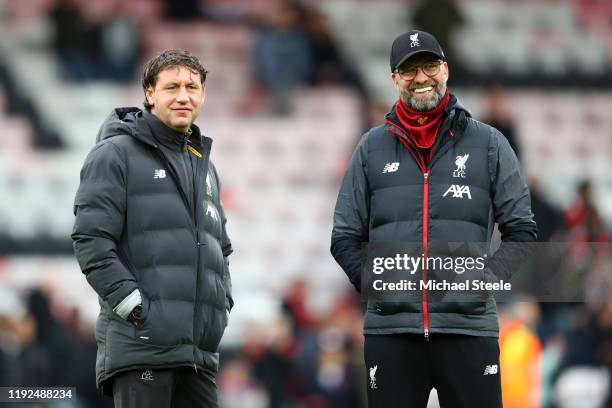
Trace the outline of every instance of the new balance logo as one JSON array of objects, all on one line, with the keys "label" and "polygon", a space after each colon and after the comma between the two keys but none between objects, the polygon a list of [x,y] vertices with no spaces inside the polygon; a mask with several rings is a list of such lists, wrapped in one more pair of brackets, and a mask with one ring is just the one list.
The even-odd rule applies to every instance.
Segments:
[{"label": "new balance logo", "polygon": [[466,194],[468,198],[468,199],[472,199],[471,194],[469,187],[470,186],[460,185],[451,185],[448,189],[443,195],[443,197],[445,197],[450,193],[454,194],[451,196],[454,198],[459,198],[463,199],[463,195]]},{"label": "new balance logo", "polygon": [[386,173],[396,172],[398,170],[400,162],[394,162],[392,163],[387,163],[384,167],[383,171],[382,172],[383,174]]},{"label": "new balance logo", "polygon": [[376,379],[375,375],[378,368],[376,364],[374,367],[369,368],[370,384],[370,388],[373,389],[377,389],[376,380]]},{"label": "new balance logo", "polygon": [[166,171],[163,169],[157,169],[155,170],[154,171],[154,179],[161,179],[166,177]]},{"label": "new balance logo", "polygon": [[483,375],[494,375],[498,374],[498,365],[487,365],[485,368]]},{"label": "new balance logo", "polygon": [[146,381],[154,381],[154,376],[153,378],[152,370],[148,369],[145,369],[141,376],[141,380]]}]

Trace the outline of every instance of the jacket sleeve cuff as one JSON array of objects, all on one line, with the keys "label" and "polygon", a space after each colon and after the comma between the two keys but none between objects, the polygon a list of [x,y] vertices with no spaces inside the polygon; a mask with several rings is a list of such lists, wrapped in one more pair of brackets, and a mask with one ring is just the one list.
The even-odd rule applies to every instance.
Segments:
[{"label": "jacket sleeve cuff", "polygon": [[142,303],[141,295],[138,289],[135,289],[112,310],[118,315],[125,320],[127,319],[134,308],[138,305]]}]

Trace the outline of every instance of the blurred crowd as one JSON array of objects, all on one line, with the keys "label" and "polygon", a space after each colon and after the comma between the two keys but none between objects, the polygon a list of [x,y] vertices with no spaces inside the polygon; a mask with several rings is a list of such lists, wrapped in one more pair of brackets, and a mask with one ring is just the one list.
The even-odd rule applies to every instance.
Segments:
[{"label": "blurred crowd", "polygon": [[[247,25],[253,29],[255,39],[251,57],[252,85],[237,108],[240,114],[251,114],[264,111],[283,115],[291,112],[291,92],[299,86],[315,86],[331,83],[343,84],[355,89],[358,95],[367,101],[367,91],[362,79],[358,73],[344,57],[339,44],[333,34],[325,15],[316,8],[295,0],[276,1],[267,13],[241,13],[239,7],[225,12],[223,8],[210,6],[198,1],[166,1],[163,5],[163,17],[169,21],[183,21],[204,20],[227,25]],[[126,83],[135,80],[143,52],[142,23],[133,16],[125,1],[113,0],[104,12],[94,18],[88,18],[85,12],[85,4],[79,0],[58,0],[49,13],[54,35],[53,40],[54,51],[62,65],[65,79],[69,81],[111,80]]]},{"label": "blurred crowd", "polygon": [[[0,386],[77,387],[76,398],[68,407],[81,408],[109,407],[109,400],[104,399],[97,394],[94,375],[96,346],[92,325],[81,318],[79,311],[76,307],[66,305],[61,300],[62,293],[47,287],[36,287],[25,293],[20,293],[0,285]],[[14,407],[22,407],[24,403],[16,403]]]}]

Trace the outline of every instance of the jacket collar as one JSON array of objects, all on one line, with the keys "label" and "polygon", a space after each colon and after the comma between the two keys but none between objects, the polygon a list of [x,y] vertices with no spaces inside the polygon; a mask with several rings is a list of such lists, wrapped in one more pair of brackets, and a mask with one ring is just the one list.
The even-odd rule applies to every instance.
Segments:
[{"label": "jacket collar", "polygon": [[[453,135],[461,133],[467,127],[467,118],[472,116],[471,112],[465,107],[455,95],[451,93],[449,103],[444,113],[445,121],[447,124],[450,119],[450,129]],[[405,133],[396,113],[396,106],[394,105],[389,113],[385,115],[387,126],[392,126],[401,130]],[[442,129],[447,128],[443,124]]]},{"label": "jacket collar", "polygon": [[[163,142],[161,140],[157,140],[160,136],[155,137],[153,128],[145,117],[145,115],[150,116],[158,122],[162,126],[166,128],[161,132],[171,132],[184,138],[180,133],[168,128],[152,114],[135,107],[121,107],[113,110],[105,120],[99,130],[96,139],[96,143],[109,138],[119,135],[129,135],[148,145],[156,147]],[[190,127],[191,133],[188,141],[198,147],[203,147],[203,139],[208,139],[202,135],[198,126],[194,124]],[[162,133],[168,138],[167,142],[172,146],[173,141],[171,133]],[[180,143],[173,148],[180,149]]]},{"label": "jacket collar", "polygon": [[184,134],[168,127],[158,118],[149,111],[143,111],[142,114],[144,121],[150,128],[152,138],[168,149],[176,151],[180,151],[184,150],[186,143],[192,132],[190,128],[188,133]]}]

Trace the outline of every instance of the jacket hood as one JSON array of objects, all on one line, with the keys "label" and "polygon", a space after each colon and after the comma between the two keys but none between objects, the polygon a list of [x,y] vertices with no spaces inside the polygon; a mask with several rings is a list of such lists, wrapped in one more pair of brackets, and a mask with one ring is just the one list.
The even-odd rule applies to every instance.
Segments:
[{"label": "jacket hood", "polygon": [[143,112],[140,108],[134,107],[121,107],[113,110],[107,117],[102,124],[98,132],[96,139],[96,143],[118,135],[130,135],[148,144],[152,144],[152,140],[147,133],[151,133],[147,126],[141,126]]}]

